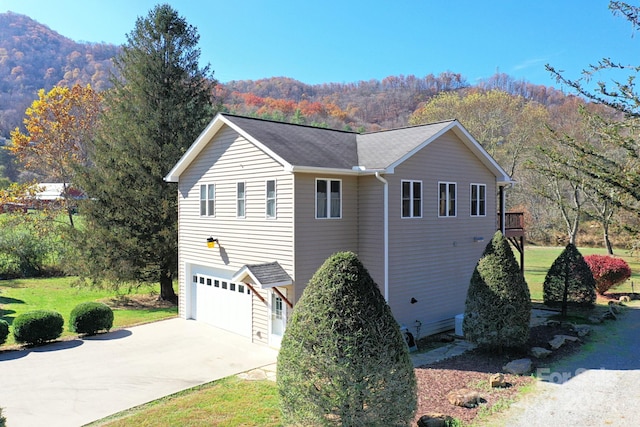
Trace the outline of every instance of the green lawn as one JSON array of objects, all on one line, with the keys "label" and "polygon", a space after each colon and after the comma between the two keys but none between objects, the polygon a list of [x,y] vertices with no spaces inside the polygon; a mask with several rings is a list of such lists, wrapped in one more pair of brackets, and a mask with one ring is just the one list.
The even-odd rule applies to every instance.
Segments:
[{"label": "green lawn", "polygon": [[[564,247],[549,247],[525,246],[525,277],[533,300],[543,300],[543,284],[547,273],[553,262],[561,253]],[[632,284],[634,284],[633,291],[638,292],[640,288],[634,285],[640,284],[640,259],[629,256],[625,250],[614,250],[614,255],[625,259],[631,268],[632,272],[632,277],[618,287],[611,289],[609,293],[628,292],[632,292]],[[594,254],[606,254],[606,250],[598,248],[578,248],[583,256]]]},{"label": "green lawn", "polygon": [[180,426],[184,427],[211,426],[225,427],[248,426],[274,427],[282,425],[275,382],[266,380],[258,381],[242,380],[234,376],[219,380],[196,388],[181,392],[95,422],[87,426],[98,426],[121,427],[127,426],[148,427]]},{"label": "green lawn", "polygon": [[[107,302],[115,296],[115,291],[73,286],[75,278],[71,277],[57,278],[21,279],[0,281],[0,318],[11,324],[17,315],[30,311],[40,309],[48,309],[58,311],[65,320],[65,330],[62,337],[75,335],[69,329],[68,321],[72,310],[79,303],[89,301],[98,301]],[[124,309],[114,309],[114,328],[119,328],[177,316],[177,307]],[[136,294],[150,294],[155,288],[144,286],[132,292]],[[11,331],[4,347],[15,344]]]}]

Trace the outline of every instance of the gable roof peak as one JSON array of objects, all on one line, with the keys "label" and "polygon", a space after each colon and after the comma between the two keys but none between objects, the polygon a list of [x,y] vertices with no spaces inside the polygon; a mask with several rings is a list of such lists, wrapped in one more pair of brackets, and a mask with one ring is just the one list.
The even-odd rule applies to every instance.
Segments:
[{"label": "gable roof peak", "polygon": [[363,135],[379,134],[385,132],[391,132],[404,130],[409,129],[421,128],[424,127],[437,125],[442,124],[447,124],[455,122],[460,123],[456,118],[452,119],[449,119],[432,122],[414,125],[403,126],[395,128],[383,129],[375,131],[367,132],[360,133],[359,135]]}]

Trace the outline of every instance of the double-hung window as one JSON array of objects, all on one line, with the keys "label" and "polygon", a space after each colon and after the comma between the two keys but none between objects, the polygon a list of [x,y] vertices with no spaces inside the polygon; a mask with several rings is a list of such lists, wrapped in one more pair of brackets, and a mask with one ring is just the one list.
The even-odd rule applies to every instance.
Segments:
[{"label": "double-hung window", "polygon": [[238,218],[244,218],[246,213],[246,182],[237,182],[237,204],[236,213]]},{"label": "double-hung window", "polygon": [[200,216],[215,216],[215,184],[210,184],[204,185],[200,185]]},{"label": "double-hung window", "polygon": [[453,182],[438,182],[439,192],[439,217],[456,217],[456,190],[457,184]]},{"label": "double-hung window", "polygon": [[266,183],[266,217],[271,219],[276,218],[276,180],[267,180]]},{"label": "double-hung window", "polygon": [[341,180],[320,179],[316,179],[316,218],[341,218]]},{"label": "double-hung window", "polygon": [[486,184],[471,184],[470,195],[471,204],[470,209],[471,216],[486,216]]},{"label": "double-hung window", "polygon": [[422,217],[422,181],[403,180],[401,183],[402,199],[402,212],[401,214],[402,218],[418,218]]}]

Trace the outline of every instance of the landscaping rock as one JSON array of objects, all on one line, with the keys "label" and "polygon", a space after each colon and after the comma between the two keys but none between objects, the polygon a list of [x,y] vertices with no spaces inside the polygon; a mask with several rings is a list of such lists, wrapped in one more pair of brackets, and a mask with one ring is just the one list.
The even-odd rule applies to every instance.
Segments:
[{"label": "landscaping rock", "polygon": [[417,423],[418,427],[445,427],[453,421],[452,417],[442,414],[428,414],[420,417]]},{"label": "landscaping rock", "polygon": [[463,388],[463,389],[454,390],[448,393],[447,398],[451,404],[458,406],[469,408],[473,408],[477,406],[482,400],[478,392],[473,390]]},{"label": "landscaping rock", "polygon": [[588,318],[588,319],[590,323],[595,324],[599,324],[603,322],[603,318],[599,316],[593,315]]},{"label": "landscaping rock", "polygon": [[556,350],[563,346],[567,341],[571,341],[574,342],[579,340],[579,338],[574,336],[564,335],[556,335],[553,339],[549,341],[549,345],[551,349]]},{"label": "landscaping rock", "polygon": [[531,359],[525,358],[524,359],[520,359],[512,361],[503,367],[503,371],[516,375],[524,375],[530,373],[532,369],[532,363]]},{"label": "landscaping rock", "polygon": [[573,326],[573,330],[578,336],[579,337],[584,337],[588,335],[591,331],[591,327],[587,325],[575,325]]},{"label": "landscaping rock", "polygon": [[505,387],[507,386],[507,382],[505,381],[504,376],[502,373],[499,373],[491,375],[490,380],[490,386],[493,388],[500,388]]},{"label": "landscaping rock", "polygon": [[628,296],[624,295],[619,298],[619,302],[630,302],[631,300],[632,299]]},{"label": "landscaping rock", "polygon": [[561,324],[561,322],[557,320],[547,320],[546,325],[550,327],[559,327]]},{"label": "landscaping rock", "polygon": [[530,351],[531,356],[536,358],[539,359],[545,358],[552,354],[552,351],[541,347],[532,347]]}]

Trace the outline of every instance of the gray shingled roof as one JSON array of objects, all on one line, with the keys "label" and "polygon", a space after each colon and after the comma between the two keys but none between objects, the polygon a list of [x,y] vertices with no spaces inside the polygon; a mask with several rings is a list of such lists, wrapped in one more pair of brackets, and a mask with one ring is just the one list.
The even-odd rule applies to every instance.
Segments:
[{"label": "gray shingled roof", "polygon": [[451,121],[364,134],[271,121],[254,118],[223,114],[227,119],[241,128],[248,134],[293,166],[351,169],[356,166],[363,166],[369,169],[383,169],[401,159],[424,142],[452,123]]},{"label": "gray shingled roof", "polygon": [[225,117],[290,164],[296,166],[349,169],[357,165],[356,133],[350,132],[276,122],[253,118],[224,114]]},{"label": "gray shingled roof", "polygon": [[451,121],[437,123],[398,129],[358,135],[357,141],[359,166],[364,166],[369,169],[382,169],[386,168],[402,158],[452,123]]},{"label": "gray shingled roof", "polygon": [[285,271],[277,261],[275,262],[260,264],[246,265],[238,271],[234,277],[244,271],[248,271],[252,277],[256,280],[261,287],[268,287],[273,285],[286,283],[291,284],[292,280],[286,271]]}]

